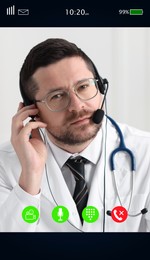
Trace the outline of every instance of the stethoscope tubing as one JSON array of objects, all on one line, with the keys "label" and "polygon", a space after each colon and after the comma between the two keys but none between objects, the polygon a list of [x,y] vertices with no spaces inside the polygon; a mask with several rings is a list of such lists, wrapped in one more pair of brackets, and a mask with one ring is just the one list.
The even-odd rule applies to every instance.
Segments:
[{"label": "stethoscope tubing", "polygon": [[116,153],[120,152],[124,152],[128,154],[130,158],[131,162],[131,171],[134,172],[135,172],[136,168],[134,155],[133,154],[131,150],[127,148],[125,144],[123,135],[120,128],[116,122],[110,117],[107,114],[106,116],[110,121],[115,128],[119,136],[120,142],[118,147],[114,150],[112,152],[110,156],[110,167],[111,171],[114,171],[115,169],[115,165],[114,161]]},{"label": "stethoscope tubing", "polygon": [[[136,167],[136,163],[135,158],[131,150],[126,147],[123,135],[121,130],[119,126],[112,118],[107,115],[106,116],[115,128],[119,136],[120,142],[118,147],[114,150],[112,152],[110,155],[110,168],[113,173],[114,182],[117,196],[120,204],[122,207],[122,204],[119,192],[117,185],[115,174],[116,171],[115,166],[115,155],[120,152],[124,152],[127,153],[130,159],[130,169],[132,174],[131,179],[131,192],[129,200],[129,203],[127,208],[128,214],[128,216],[132,217],[136,217],[142,214],[146,214],[148,211],[148,209],[147,208],[143,208],[139,213],[134,214],[130,214],[129,212],[132,202],[133,193],[134,189],[134,182]],[[108,212],[111,212],[109,209]]]},{"label": "stethoscope tubing", "polygon": [[[122,152],[126,152],[129,155],[130,159],[132,175],[131,178],[131,193],[129,201],[128,209],[128,213],[131,205],[133,193],[134,185],[134,178],[136,166],[135,163],[135,159],[133,154],[131,150],[127,148],[126,147],[124,140],[123,135],[120,128],[116,122],[110,117],[107,114],[106,117],[106,134],[107,132],[107,119],[109,119],[109,120],[115,128],[119,136],[120,140],[119,147],[112,151],[112,152],[110,156],[110,168],[113,173],[115,186],[116,191],[119,202],[122,207],[122,204],[120,196],[117,185],[115,174],[115,157],[116,153]],[[50,184],[48,178],[47,167],[45,164],[45,167],[46,177],[49,189],[50,192],[56,205],[58,205],[58,204],[54,197],[53,193],[51,189]],[[144,214],[148,211],[145,207],[140,213],[134,214],[135,215],[128,214],[128,216],[135,217],[141,215],[139,214]],[[66,221],[73,227],[80,232],[84,233],[84,231],[80,229],[73,224],[68,220]],[[103,228],[103,232],[105,232],[105,206],[104,208],[104,215]],[[43,132],[41,131],[40,131],[43,137],[43,139],[46,145],[47,145],[47,141]],[[105,148],[105,161],[106,159],[106,147]],[[106,195],[104,191],[104,193],[104,200],[105,202],[105,197]],[[104,187],[106,184],[104,180],[104,182]],[[104,137],[107,139],[107,136]],[[145,212],[143,213],[142,212],[143,210]],[[105,181],[105,176],[104,179]],[[106,141],[105,144],[106,145]]]},{"label": "stethoscope tubing", "polygon": [[135,159],[133,154],[131,150],[127,148],[126,147],[123,135],[121,130],[118,124],[112,118],[107,115],[106,116],[115,128],[119,136],[120,142],[118,147],[111,152],[110,157],[110,170],[112,171],[113,175],[114,183],[116,192],[120,205],[123,206],[119,192],[119,191],[116,179],[115,172],[116,174],[115,163],[115,155],[120,152],[124,152],[127,153],[130,159],[130,169],[132,173],[131,180],[131,191],[128,205],[127,210],[129,212],[132,201],[134,185],[134,181],[135,169]]}]

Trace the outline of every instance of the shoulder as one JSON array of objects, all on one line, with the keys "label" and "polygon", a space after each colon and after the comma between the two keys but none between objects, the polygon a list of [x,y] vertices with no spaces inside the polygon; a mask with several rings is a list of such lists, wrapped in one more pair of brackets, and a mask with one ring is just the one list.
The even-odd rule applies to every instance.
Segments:
[{"label": "shoulder", "polygon": [[122,124],[120,123],[118,124],[122,132],[123,136],[126,146],[130,148],[135,154],[139,154],[139,155],[143,154],[145,157],[145,155],[149,155],[150,151],[150,132],[144,131],[131,126],[126,124]]},{"label": "shoulder", "polygon": [[123,132],[125,137],[127,136],[131,137],[129,136],[141,139],[144,139],[148,141],[150,140],[150,132],[141,130],[126,124],[123,124],[119,123],[119,125]]},{"label": "shoulder", "polygon": [[[119,123],[114,120],[117,125],[121,131],[122,134],[125,141],[126,142],[130,144],[130,146],[136,146],[137,148],[137,145],[148,147],[150,147],[150,132],[141,130],[127,124]],[[118,131],[114,124],[108,120],[108,123],[111,134],[109,135],[113,135],[111,137],[113,140],[115,135],[118,140],[118,138],[119,136]]]}]

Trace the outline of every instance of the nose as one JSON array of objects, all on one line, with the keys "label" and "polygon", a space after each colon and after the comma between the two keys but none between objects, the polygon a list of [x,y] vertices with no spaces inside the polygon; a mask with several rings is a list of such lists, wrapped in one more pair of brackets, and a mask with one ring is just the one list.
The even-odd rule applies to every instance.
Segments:
[{"label": "nose", "polygon": [[78,98],[74,92],[70,93],[70,103],[68,109],[69,112],[75,111],[79,111],[84,108],[85,104],[85,102]]}]

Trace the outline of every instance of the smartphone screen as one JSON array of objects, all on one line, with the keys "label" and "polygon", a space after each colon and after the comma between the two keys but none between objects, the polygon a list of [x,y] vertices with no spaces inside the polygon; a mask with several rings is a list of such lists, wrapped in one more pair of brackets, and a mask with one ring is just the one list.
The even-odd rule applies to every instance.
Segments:
[{"label": "smartphone screen", "polygon": [[[91,2],[83,1],[68,1],[68,0],[57,2],[44,1],[40,2],[26,1],[18,1],[4,1],[0,5],[0,68],[1,74],[0,101],[0,118],[1,122],[0,133],[0,144],[4,144],[10,139],[12,118],[16,113],[19,102],[23,102],[19,87],[19,75],[21,67],[29,51],[37,44],[49,38],[61,38],[76,44],[88,55],[95,65],[101,77],[108,80],[109,86],[106,101],[106,113],[112,117],[118,122],[124,123],[144,131],[150,132],[149,108],[150,86],[150,19],[149,21],[150,12],[148,6],[144,3],[129,2],[125,1],[117,4],[112,2],[106,2],[100,3],[95,0]],[[120,249],[125,250],[126,247],[131,250],[130,243],[136,251],[139,237],[143,239],[142,234],[134,234],[135,244],[130,234],[107,232],[107,227],[104,235],[104,229],[96,233],[90,232],[75,234],[67,232],[51,232],[47,230],[44,234],[36,233],[30,234],[30,244],[34,243],[38,235],[39,241],[39,246],[42,241],[49,247],[48,241],[53,244],[56,253],[52,253],[53,256],[64,254],[65,242],[74,250],[70,242],[78,243],[78,247],[82,244],[86,253],[86,242],[89,246],[88,256],[98,255],[100,244],[103,252],[109,247],[114,250],[117,242],[119,249],[115,252],[123,254]],[[26,220],[30,223],[34,217],[30,208],[25,216]],[[65,212],[62,207],[58,209],[57,218],[61,221]],[[20,232],[20,238],[24,241],[28,238],[28,234]],[[12,234],[6,234],[9,236],[4,238],[6,242],[8,238],[12,239]],[[58,240],[62,240],[59,244],[60,254],[56,244]],[[16,243],[21,243],[16,235]],[[115,215],[118,220],[122,219],[119,215]],[[107,256],[111,256],[109,251]]]}]

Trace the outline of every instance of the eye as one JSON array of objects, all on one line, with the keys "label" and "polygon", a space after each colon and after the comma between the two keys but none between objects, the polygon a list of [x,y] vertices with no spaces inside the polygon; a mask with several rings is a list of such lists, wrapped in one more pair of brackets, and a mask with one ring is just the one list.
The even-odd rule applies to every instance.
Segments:
[{"label": "eye", "polygon": [[50,102],[54,100],[57,101],[57,100],[61,100],[65,98],[66,94],[64,91],[56,91],[52,93],[47,97],[47,101]]},{"label": "eye", "polygon": [[60,94],[53,95],[50,99],[51,100],[53,100],[56,99],[54,100],[59,99],[63,98],[64,94],[62,93],[58,93]]},{"label": "eye", "polygon": [[90,86],[89,83],[84,83],[86,84],[83,84],[79,86],[78,85],[77,91],[81,91],[85,90]]},{"label": "eye", "polygon": [[84,89],[89,86],[86,84],[83,85],[79,87],[82,89]]}]

